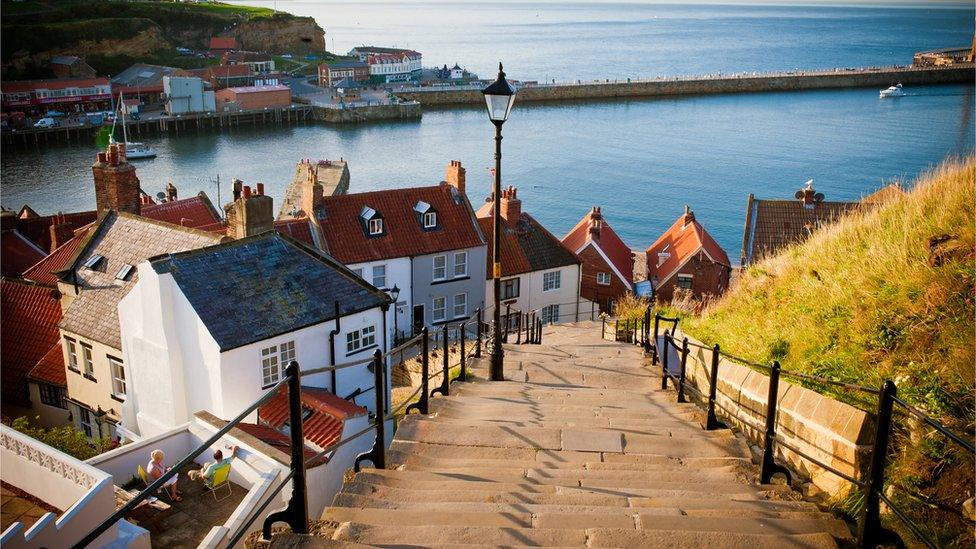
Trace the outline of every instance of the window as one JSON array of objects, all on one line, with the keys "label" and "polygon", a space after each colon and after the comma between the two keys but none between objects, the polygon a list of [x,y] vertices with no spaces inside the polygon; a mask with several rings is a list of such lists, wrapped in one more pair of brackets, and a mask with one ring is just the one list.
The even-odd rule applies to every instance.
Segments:
[{"label": "window", "polygon": [[453,314],[454,318],[467,317],[466,293],[462,293],[454,295]]},{"label": "window", "polygon": [[380,265],[372,267],[372,285],[378,288],[382,288],[386,287],[386,265]]},{"label": "window", "polygon": [[126,393],[126,382],[124,366],[123,362],[119,359],[110,356],[108,357],[112,379],[112,392],[113,396],[124,400]]},{"label": "window", "polygon": [[467,276],[467,252],[459,252],[454,254],[454,277],[462,277]]},{"label": "window", "polygon": [[68,361],[68,367],[73,370],[77,372],[79,371],[78,360],[77,348],[74,340],[69,338],[65,337],[65,344],[67,349]]},{"label": "window", "polygon": [[124,264],[117,273],[115,279],[125,281],[134,269],[132,265],[128,264]]},{"label": "window", "polygon": [[285,342],[279,345],[280,353],[280,364],[283,371],[296,358],[295,345],[295,341],[288,341],[290,342]]},{"label": "window", "polygon": [[437,213],[432,211],[424,214],[423,217],[423,224],[424,228],[435,228],[437,224]]},{"label": "window", "polygon": [[519,278],[513,278],[501,281],[501,295],[500,299],[503,300],[514,299],[519,297]]},{"label": "window", "polygon": [[383,233],[383,219],[381,218],[369,219],[369,235],[379,235]]},{"label": "window", "polygon": [[267,387],[276,383],[281,379],[281,369],[278,352],[278,346],[272,346],[261,350],[262,368],[262,386]]},{"label": "window", "polygon": [[596,276],[596,280],[598,285],[610,285],[611,280],[610,273],[598,272]]},{"label": "window", "polygon": [[92,421],[91,412],[85,408],[79,407],[79,422],[87,438],[93,438],[94,432],[94,426]]},{"label": "window", "polygon": [[541,314],[541,319],[543,324],[550,324],[558,321],[559,317],[559,305],[550,305],[543,308]]},{"label": "window", "polygon": [[351,354],[373,346],[375,346],[375,336],[376,330],[375,326],[367,326],[361,329],[353,331],[347,334],[347,354]]},{"label": "window", "polygon": [[435,322],[441,322],[446,320],[446,297],[433,297],[432,312],[432,320]]},{"label": "window", "polygon": [[682,274],[678,274],[677,283],[677,288],[688,289],[692,289],[693,275]]},{"label": "window", "polygon": [[104,259],[102,255],[94,254],[88,258],[83,265],[86,268],[92,270],[96,269],[102,261]]},{"label": "window", "polygon": [[351,269],[355,274],[361,278],[362,278],[363,274],[363,268],[357,268],[355,269]]},{"label": "window", "polygon": [[83,343],[81,344],[82,350],[82,354],[84,370],[84,374],[87,376],[93,376],[93,367],[92,348],[88,345]]},{"label": "window", "polygon": [[446,255],[438,255],[433,257],[433,280],[446,280]]},{"label": "window", "polygon": [[40,399],[42,403],[52,406],[64,409],[68,408],[66,400],[66,391],[64,388],[43,383],[39,385]]},{"label": "window", "polygon": [[543,274],[543,291],[549,291],[559,289],[561,285],[561,272],[557,270],[558,271],[553,271],[547,272]]}]

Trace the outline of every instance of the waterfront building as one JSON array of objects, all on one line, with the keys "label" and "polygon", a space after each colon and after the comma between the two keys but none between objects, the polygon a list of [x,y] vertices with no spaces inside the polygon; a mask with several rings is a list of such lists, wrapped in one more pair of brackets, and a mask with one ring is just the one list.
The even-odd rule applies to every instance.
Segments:
[{"label": "waterfront building", "polygon": [[[502,190],[500,207],[501,223],[501,305],[514,311],[529,312],[534,310],[544,323],[569,322],[591,317],[595,310],[594,303],[580,297],[581,262],[578,256],[529,214],[523,211],[515,186]],[[478,222],[488,241],[488,258],[492,257],[493,229],[493,202],[489,198],[477,212]],[[487,272],[486,299],[493,303],[492,271],[488,267]]]},{"label": "waterfront building", "polygon": [[18,81],[0,81],[0,95],[2,95],[2,109],[4,113],[21,112],[29,116],[42,115],[49,111],[56,111],[70,113],[111,110],[112,90],[109,80],[105,78],[69,78],[61,79]]},{"label": "waterfront building", "polygon": [[255,84],[255,76],[249,65],[243,64],[239,65],[215,65],[201,70],[203,71],[201,77],[208,82],[213,90],[218,90],[231,87],[247,87]]},{"label": "waterfront building", "polygon": [[319,65],[318,70],[318,85],[324,87],[333,87],[334,83],[349,77],[353,81],[359,83],[368,82],[370,79],[370,65],[364,61],[356,60],[340,60]]},{"label": "waterfront building", "polygon": [[[283,377],[286,366],[295,359],[305,370],[368,358],[372,351],[388,349],[389,297],[325,254],[272,231],[199,249],[158,255],[136,265],[138,281],[118,305],[123,360],[130,365],[122,424],[140,437],[152,436],[189,420],[196,411],[204,410],[224,418],[234,417]],[[374,406],[373,375],[365,363],[355,367],[303,377],[303,383],[370,409]]]},{"label": "waterfront building", "polygon": [[275,71],[275,63],[273,58],[270,54],[262,52],[238,51],[229,51],[222,54],[220,64],[224,66],[247,65],[253,73],[267,73]]},{"label": "waterfront building", "polygon": [[121,94],[126,97],[139,99],[141,104],[148,105],[159,105],[163,103],[164,84],[163,79],[168,76],[178,76],[185,72],[180,68],[140,63],[136,63],[111,78],[112,92],[116,98]]},{"label": "waterfront building", "polygon": [[325,246],[331,255],[378,288],[390,290],[395,287],[399,289],[395,325],[401,337],[416,333],[425,326],[432,328],[466,319],[485,303],[483,274],[486,268],[486,241],[475,220],[474,213],[465,193],[465,171],[459,162],[453,160],[447,169],[446,180],[437,185],[406,188],[314,198],[311,216],[319,220]]},{"label": "waterfront building", "polygon": [[165,110],[169,115],[216,111],[214,91],[205,90],[204,81],[197,77],[173,76],[163,76],[163,91],[165,95]]},{"label": "waterfront building", "polygon": [[216,94],[217,106],[221,111],[236,110],[256,110],[291,106],[291,89],[287,86],[279,84],[274,85],[267,85],[243,87],[232,87],[219,90]]},{"label": "waterfront building", "polygon": [[687,290],[693,298],[721,295],[728,287],[732,268],[727,254],[704,228],[689,207],[685,205],[685,211],[670,228],[661,235],[646,251],[647,273],[657,300],[666,303],[676,296],[676,290]]},{"label": "waterfront building", "polygon": [[211,37],[209,44],[209,50],[211,54],[219,56],[231,51],[237,50],[239,47],[235,37]]},{"label": "waterfront building", "polygon": [[603,215],[600,206],[595,206],[562,238],[562,243],[582,260],[582,271],[580,287],[580,296],[598,304],[601,312],[611,313],[619,299],[633,291],[633,253],[612,228]]},{"label": "waterfront building", "polygon": [[87,64],[83,58],[77,56],[63,55],[52,56],[50,63],[52,71],[56,78],[96,78],[96,71],[91,66]]},{"label": "waterfront building", "polygon": [[356,57],[361,61],[366,62],[370,68],[370,81],[374,83],[384,83],[401,82],[419,79],[422,71],[422,55],[415,50],[369,46],[360,46],[352,49],[348,55]]}]

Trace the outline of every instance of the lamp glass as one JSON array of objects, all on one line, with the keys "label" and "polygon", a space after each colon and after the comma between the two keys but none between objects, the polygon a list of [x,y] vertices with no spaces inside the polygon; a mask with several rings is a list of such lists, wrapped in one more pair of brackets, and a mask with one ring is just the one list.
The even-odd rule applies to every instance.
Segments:
[{"label": "lamp glass", "polygon": [[510,114],[515,98],[514,94],[508,95],[485,94],[485,99],[489,117],[494,122],[505,122]]}]

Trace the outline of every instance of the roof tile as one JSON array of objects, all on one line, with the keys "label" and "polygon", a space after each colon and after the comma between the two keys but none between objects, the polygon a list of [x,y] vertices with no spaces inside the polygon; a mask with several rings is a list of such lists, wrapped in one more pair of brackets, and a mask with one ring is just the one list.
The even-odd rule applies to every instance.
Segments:
[{"label": "roof tile", "polygon": [[[302,406],[309,414],[303,423],[303,434],[305,439],[319,448],[324,449],[340,440],[343,430],[344,422],[347,418],[365,415],[367,410],[332,394],[326,389],[310,387],[302,387],[301,394]],[[287,388],[282,388],[275,396],[259,409],[259,420],[276,429],[281,429],[289,419]]]},{"label": "roof tile", "polygon": [[582,218],[562,239],[563,244],[569,249],[577,253],[585,246],[591,242],[602,250],[607,257],[624,277],[627,284],[632,284],[634,279],[632,251],[615,232],[600,211],[601,224],[598,241],[590,232],[591,220],[593,213],[592,211]]},{"label": "roof tile", "polygon": [[61,339],[57,327],[62,314],[56,288],[33,283],[3,279],[0,283],[0,308],[3,312],[0,322],[0,379],[2,383],[2,398],[4,402],[29,406],[27,376],[38,363]]},{"label": "roof tile", "polygon": [[[648,279],[657,280],[657,284],[661,284],[672,276],[692,256],[702,250],[706,252],[714,262],[731,267],[730,261],[726,253],[695,218],[693,214],[689,212],[683,215],[646,250],[647,255]],[[658,259],[661,253],[668,254],[662,264]]]}]

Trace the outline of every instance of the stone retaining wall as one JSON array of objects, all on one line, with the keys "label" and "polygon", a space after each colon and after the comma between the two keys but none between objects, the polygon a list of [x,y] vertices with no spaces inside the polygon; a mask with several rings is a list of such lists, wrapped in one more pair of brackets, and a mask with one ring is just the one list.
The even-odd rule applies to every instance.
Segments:
[{"label": "stone retaining wall", "polygon": [[[972,84],[974,77],[974,64],[949,67],[907,67],[808,74],[785,74],[666,80],[598,82],[560,85],[528,86],[519,89],[517,102],[578,100],[730,93],[790,91],[816,89],[870,87],[884,88],[900,81],[904,86],[962,83]],[[483,104],[483,96],[478,89],[431,89],[397,92],[399,97],[420,102],[424,105]]]},{"label": "stone retaining wall", "polygon": [[344,109],[315,107],[314,111],[316,120],[329,123],[357,123],[381,120],[412,119],[419,119],[422,115],[422,109],[420,104],[416,102],[388,105],[377,105],[352,107]]}]

